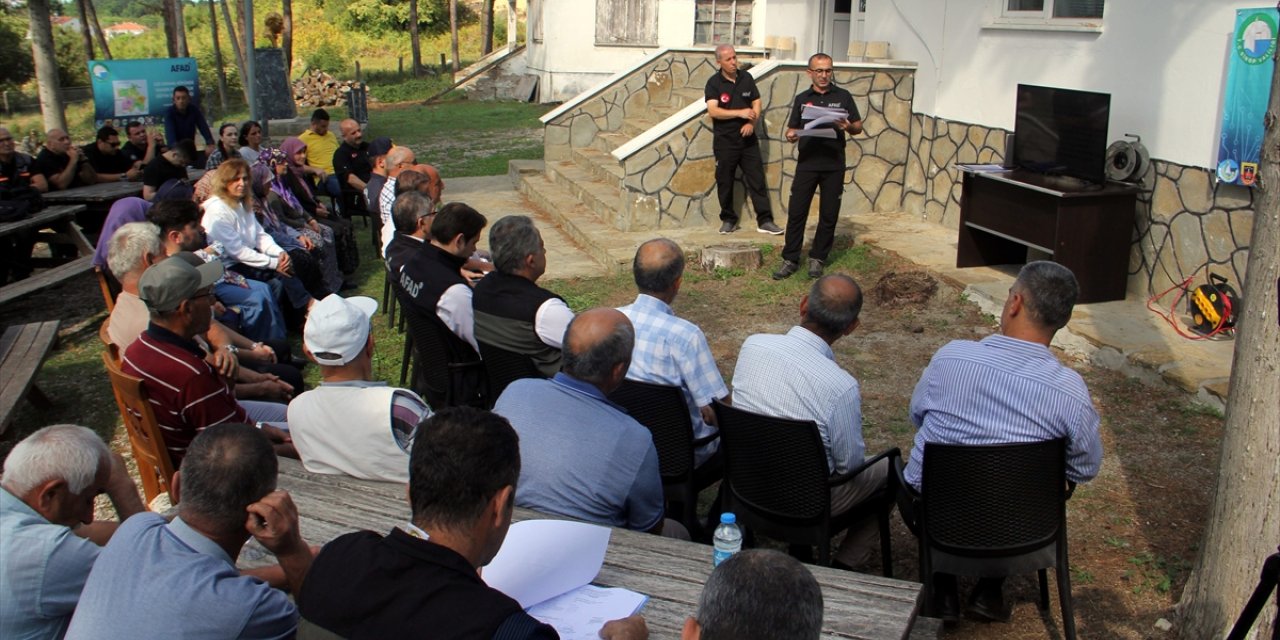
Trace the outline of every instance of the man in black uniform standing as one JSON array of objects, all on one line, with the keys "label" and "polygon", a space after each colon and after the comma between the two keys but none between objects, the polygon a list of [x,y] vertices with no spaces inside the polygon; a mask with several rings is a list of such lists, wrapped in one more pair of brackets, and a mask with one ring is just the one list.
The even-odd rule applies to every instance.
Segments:
[{"label": "man in black uniform standing", "polygon": [[[840,210],[844,176],[846,134],[853,135],[863,132],[861,117],[849,92],[833,84],[833,60],[828,54],[818,53],[809,58],[808,72],[813,85],[795,97],[787,125],[786,137],[789,142],[799,142],[798,161],[789,199],[786,237],[782,254],[783,263],[773,274],[773,279],[785,279],[798,271],[809,208],[816,189],[820,188],[819,221],[809,256],[808,275],[812,278],[820,277],[834,240],[834,233]],[[835,138],[801,135],[803,110],[806,105],[846,110],[848,117],[831,123],[835,131]]]},{"label": "man in black uniform standing", "polygon": [[779,236],[783,231],[773,221],[770,203],[766,192],[762,161],[755,129],[761,110],[761,96],[750,73],[739,73],[736,52],[731,45],[719,45],[716,50],[716,61],[720,71],[709,78],[704,92],[708,112],[714,123],[713,151],[716,162],[716,183],[722,223],[719,232],[726,235],[739,229],[739,217],[732,205],[736,170],[741,167],[745,185],[757,215],[757,231]]}]

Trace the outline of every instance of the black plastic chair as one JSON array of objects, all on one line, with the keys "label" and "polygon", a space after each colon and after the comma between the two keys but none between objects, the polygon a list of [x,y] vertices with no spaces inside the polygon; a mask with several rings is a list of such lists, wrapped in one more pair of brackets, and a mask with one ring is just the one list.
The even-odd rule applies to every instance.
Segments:
[{"label": "black plastic chair", "polygon": [[358,191],[346,185],[341,185],[340,208],[343,215],[349,220],[353,220],[355,216],[360,216],[364,218],[364,225],[367,229],[370,225],[369,219],[372,217],[370,213],[362,191]]},{"label": "black plastic chair", "polygon": [[1054,566],[1062,611],[1064,636],[1069,640],[1076,638],[1070,582],[1066,522],[1065,438],[1037,442],[989,445],[958,445],[926,443],[921,482],[922,490],[916,503],[919,532],[921,580],[925,585],[925,615],[933,615],[933,573],[990,577],[999,577],[1037,571],[1040,591],[1037,604],[1042,611],[1048,608],[1047,568]]},{"label": "black plastic chair", "polygon": [[487,372],[490,395],[494,402],[500,397],[503,391],[510,383],[522,378],[547,378],[539,370],[531,357],[494,346],[483,342],[479,342],[480,355],[484,362],[485,371]]},{"label": "black plastic chair", "polygon": [[695,450],[719,438],[718,432],[695,440],[691,415],[681,387],[630,380],[624,380],[620,387],[609,395],[610,400],[626,409],[629,415],[650,430],[659,458],[660,471],[669,512],[676,512],[678,504],[681,521],[697,540],[702,529],[697,514],[697,500],[699,492],[720,480],[723,474],[721,465],[705,463],[706,472],[695,468]]},{"label": "black plastic chair", "polygon": [[[1225,640],[1244,640],[1254,625],[1272,592],[1276,592],[1277,613],[1272,623],[1271,640],[1280,640],[1280,552],[1267,557],[1264,562],[1258,584]],[[1265,630],[1256,635],[1259,639],[1265,637]]]},{"label": "black plastic chair", "polygon": [[401,309],[402,316],[407,318],[414,356],[412,388],[423,397],[434,410],[454,406],[490,407],[483,363],[469,344],[452,333],[435,314],[426,314],[402,298]]},{"label": "black plastic chair", "polygon": [[768,417],[718,402],[714,404],[725,462],[725,482],[721,485],[725,511],[733,511],[740,522],[750,530],[797,545],[817,545],[819,565],[831,565],[830,538],[866,518],[876,517],[879,527],[883,572],[886,577],[892,577],[892,558],[889,519],[893,509],[896,484],[891,473],[887,475],[885,485],[845,513],[831,515],[831,490],[856,479],[858,475],[885,458],[892,467],[900,456],[899,449],[893,448],[880,453],[849,472],[835,476],[830,475],[824,447],[815,422]]}]

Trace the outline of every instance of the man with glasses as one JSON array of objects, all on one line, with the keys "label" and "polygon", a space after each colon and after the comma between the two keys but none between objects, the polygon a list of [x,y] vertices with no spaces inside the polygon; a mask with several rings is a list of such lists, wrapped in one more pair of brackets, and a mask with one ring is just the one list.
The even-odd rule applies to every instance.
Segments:
[{"label": "man with glasses", "polygon": [[374,299],[362,296],[347,298],[332,294],[317,303],[310,311],[304,328],[303,345],[308,357],[320,367],[322,381],[319,386],[298,396],[290,403],[288,411],[292,439],[304,466],[314,473],[345,475],[368,480],[407,483],[409,479],[409,452],[416,424],[432,414],[427,404],[415,393],[373,379],[374,340],[369,329],[378,305]]},{"label": "man with glasses", "polygon": [[397,231],[392,216],[392,208],[397,195],[396,183],[401,173],[411,168],[415,163],[415,154],[408,146],[395,146],[388,151],[385,157],[385,168],[387,177],[379,195],[378,207],[382,224],[380,249],[384,256]]},{"label": "man with glasses", "polygon": [[719,71],[708,79],[704,93],[708,114],[713,120],[713,151],[716,162],[715,176],[722,223],[719,232],[725,235],[739,229],[739,216],[735,210],[733,200],[736,170],[741,167],[743,180],[757,215],[757,231],[778,236],[784,232],[774,223],[766,188],[756,129],[761,112],[761,97],[751,74],[739,72],[735,49],[729,45],[719,45],[715,54]]},{"label": "man with glasses", "polygon": [[141,179],[141,164],[133,162],[127,155],[121,152],[118,131],[110,126],[103,126],[96,132],[96,141],[82,148],[84,156],[96,174],[96,182],[103,183],[126,181],[135,181]]},{"label": "man with glasses", "polygon": [[[250,401],[238,402],[228,381],[207,362],[205,351],[193,338],[209,330],[212,319],[213,286],[223,275],[223,266],[219,260],[195,266],[180,254],[165,259],[148,268],[138,281],[138,294],[150,313],[149,327],[124,351],[122,369],[126,374],[140,378],[154,409],[166,447],[176,467],[180,465],[188,446],[198,433],[211,426],[224,423],[256,423],[277,443],[287,443],[288,435],[268,422],[286,426],[286,405]],[[279,452],[290,452],[292,446],[278,448]]]},{"label": "man with glasses", "polygon": [[[798,271],[808,213],[815,191],[821,189],[818,225],[809,254],[808,273],[810,278],[820,278],[833,243],[836,224],[838,220],[844,186],[846,134],[855,135],[862,132],[861,116],[849,92],[833,84],[833,60],[827,53],[817,53],[808,60],[808,72],[813,85],[795,97],[787,125],[786,140],[799,143],[798,161],[791,189],[782,264],[772,275],[777,281],[789,277]],[[832,123],[834,138],[808,134],[803,128],[805,106],[844,110],[849,115]]]}]

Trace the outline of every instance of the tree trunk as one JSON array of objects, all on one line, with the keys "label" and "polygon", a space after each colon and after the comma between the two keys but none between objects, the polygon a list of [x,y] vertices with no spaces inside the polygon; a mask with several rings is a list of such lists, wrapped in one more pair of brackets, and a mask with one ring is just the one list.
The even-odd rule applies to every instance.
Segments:
[{"label": "tree trunk", "polygon": [[228,112],[228,105],[227,101],[228,91],[225,68],[220,45],[217,13],[213,2],[208,2],[213,50],[218,82],[218,96],[222,113]]},{"label": "tree trunk", "polygon": [[29,22],[31,34],[33,58],[44,125],[46,130],[67,128],[64,110],[60,92],[60,82],[56,60],[49,6],[49,0],[28,0]]},{"label": "tree trunk", "polygon": [[248,85],[249,79],[244,76],[248,68],[246,59],[240,45],[236,32],[235,26],[231,18],[227,4],[227,0],[220,1],[222,15],[227,27],[229,39],[232,45],[234,53],[239,64],[240,74],[243,92],[245,100],[245,104],[249,104],[249,99]]},{"label": "tree trunk", "polygon": [[518,21],[516,0],[507,0],[507,42],[508,46],[513,46],[517,44]]},{"label": "tree trunk", "polygon": [[88,0],[76,0],[76,7],[78,16],[80,23],[80,30],[83,42],[86,60],[91,60],[95,58],[93,39],[85,5]]},{"label": "tree trunk", "polygon": [[[238,28],[239,38],[239,44],[242,51],[246,52],[246,55],[253,50],[252,43],[245,42],[248,36],[248,29],[246,28],[244,7],[242,2],[236,1],[235,5],[236,23]],[[244,68],[247,73],[247,67]]]},{"label": "tree trunk", "polygon": [[[1253,227],[1234,353],[1219,464],[1218,480],[1199,556],[1178,605],[1182,617],[1180,632],[1183,638],[1219,638],[1226,635],[1258,581],[1263,560],[1280,546],[1280,341],[1280,319],[1276,318],[1280,263],[1280,83],[1280,65],[1275,66],[1262,150],[1259,191],[1255,197]],[[1255,629],[1266,629],[1258,637],[1267,636],[1276,613],[1274,596],[1259,617]]]},{"label": "tree trunk", "polygon": [[96,8],[92,0],[83,0],[85,4],[89,18],[92,27],[92,31],[99,48],[103,55],[103,59],[111,60],[112,56],[96,12]]},{"label": "tree trunk", "polygon": [[420,75],[422,66],[420,40],[418,10],[418,0],[410,0],[409,5],[409,15],[412,61],[412,76],[417,77]]},{"label": "tree trunk", "polygon": [[454,73],[460,71],[459,52],[458,13],[457,0],[449,0],[450,23],[451,39],[452,69]]},{"label": "tree trunk", "polygon": [[175,43],[178,57],[188,57],[190,56],[185,29],[185,21],[184,8],[182,0],[174,0],[173,4],[174,10],[175,38]]},{"label": "tree trunk", "polygon": [[174,17],[177,0],[162,0],[162,15],[164,26],[167,52],[169,57],[178,57],[177,40],[176,34],[178,29]]},{"label": "tree trunk", "polygon": [[494,0],[481,0],[481,57],[492,52],[493,48],[494,11]]},{"label": "tree trunk", "polygon": [[282,41],[282,46],[284,50],[286,71],[287,76],[291,77],[292,69],[292,31],[293,27],[292,22],[292,0],[282,0],[282,16],[283,20]]}]

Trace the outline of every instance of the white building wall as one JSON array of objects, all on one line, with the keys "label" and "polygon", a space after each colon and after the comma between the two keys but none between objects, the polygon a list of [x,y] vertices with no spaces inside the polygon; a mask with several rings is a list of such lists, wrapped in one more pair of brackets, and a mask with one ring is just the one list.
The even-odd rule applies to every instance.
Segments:
[{"label": "white building wall", "polygon": [[919,62],[913,109],[919,113],[992,127],[1013,129],[1016,84],[1027,83],[1106,92],[1112,95],[1109,137],[1114,140],[1129,132],[1141,135],[1153,157],[1192,166],[1213,167],[1229,42],[1236,10],[1266,5],[1256,0],[1108,0],[1100,33],[989,28],[1000,0],[874,0],[867,5],[866,40],[889,40],[892,57]]}]

